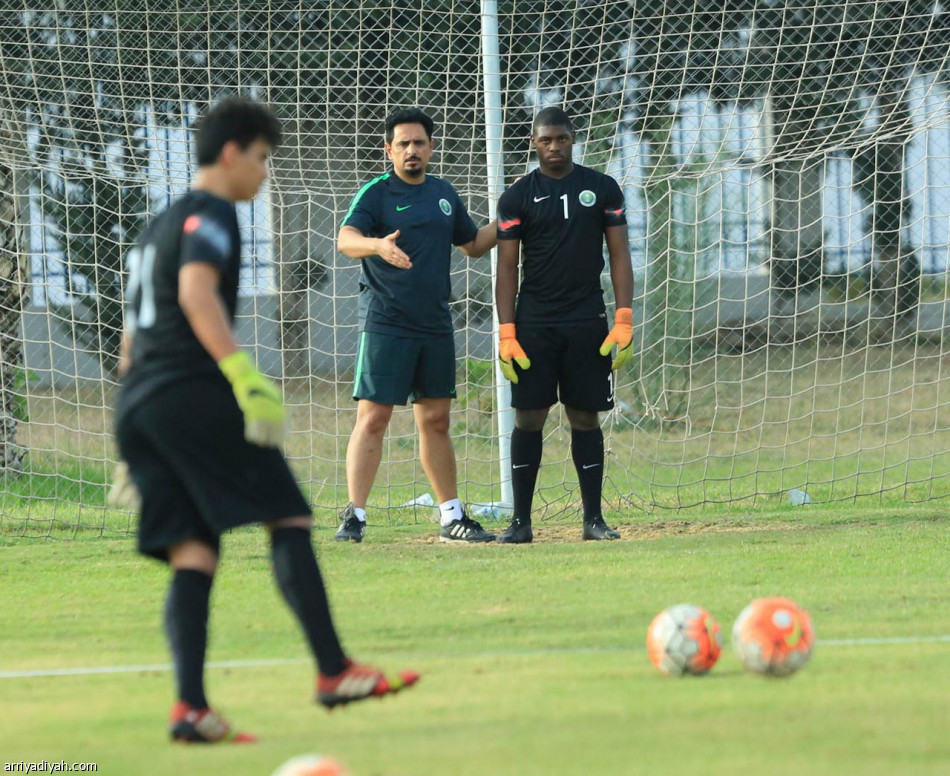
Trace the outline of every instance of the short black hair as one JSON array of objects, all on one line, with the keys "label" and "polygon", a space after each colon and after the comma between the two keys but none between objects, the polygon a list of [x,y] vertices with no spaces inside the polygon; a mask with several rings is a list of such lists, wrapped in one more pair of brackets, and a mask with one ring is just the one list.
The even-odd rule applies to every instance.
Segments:
[{"label": "short black hair", "polygon": [[563,126],[573,133],[574,129],[570,117],[563,109],[554,106],[550,106],[541,110],[535,117],[532,127],[532,134],[536,134],[539,127],[552,126]]},{"label": "short black hair", "polygon": [[273,149],[280,144],[282,132],[281,124],[269,107],[261,103],[241,97],[229,97],[215,104],[199,121],[196,139],[196,158],[199,166],[211,165],[217,161],[225,144],[232,141],[237,142],[241,149],[245,149],[258,139],[265,139]]},{"label": "short black hair", "polygon": [[426,133],[428,139],[431,141],[434,131],[434,124],[433,119],[426,114],[421,108],[405,108],[395,110],[386,118],[385,125],[385,139],[387,143],[391,143],[393,139],[395,127],[400,124],[417,123],[422,125]]}]

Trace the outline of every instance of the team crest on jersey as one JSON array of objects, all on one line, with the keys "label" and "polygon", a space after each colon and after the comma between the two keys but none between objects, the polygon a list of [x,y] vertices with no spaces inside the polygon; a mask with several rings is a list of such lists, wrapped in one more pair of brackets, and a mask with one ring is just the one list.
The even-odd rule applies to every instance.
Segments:
[{"label": "team crest on jersey", "polygon": [[452,215],[452,207],[449,201],[444,198],[439,200],[439,206],[442,212],[447,216]]},{"label": "team crest on jersey", "polygon": [[583,190],[578,197],[580,204],[586,207],[590,207],[594,205],[596,201],[596,196],[594,192],[590,190]]}]

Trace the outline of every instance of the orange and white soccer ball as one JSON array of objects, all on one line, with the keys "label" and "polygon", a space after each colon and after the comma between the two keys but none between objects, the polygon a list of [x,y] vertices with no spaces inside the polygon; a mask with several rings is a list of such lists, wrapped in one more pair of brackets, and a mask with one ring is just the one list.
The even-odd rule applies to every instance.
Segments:
[{"label": "orange and white soccer ball", "polygon": [[678,604],[659,613],[652,621],[647,632],[646,644],[650,660],[660,672],[669,675],[681,675],[685,674],[700,675],[709,671],[716,663],[721,653],[721,636],[719,624],[704,608],[690,604]]},{"label": "orange and white soccer ball", "polygon": [[349,776],[349,772],[334,759],[315,754],[308,754],[295,757],[287,761],[274,772],[273,776]]},{"label": "orange and white soccer ball", "polygon": [[814,633],[808,613],[793,601],[782,597],[769,597],[754,600],[740,613],[733,626],[732,643],[743,666],[751,672],[769,676],[788,676],[802,668],[810,657],[814,643]]}]

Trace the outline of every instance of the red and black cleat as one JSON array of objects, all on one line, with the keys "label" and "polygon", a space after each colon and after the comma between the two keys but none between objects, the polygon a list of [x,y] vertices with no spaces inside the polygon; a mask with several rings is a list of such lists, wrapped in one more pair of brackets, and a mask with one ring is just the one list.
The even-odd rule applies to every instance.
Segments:
[{"label": "red and black cleat", "polygon": [[420,678],[420,674],[409,671],[402,671],[398,675],[388,676],[378,669],[348,660],[344,671],[334,676],[319,675],[317,682],[317,702],[329,709],[352,702],[374,697],[380,697],[398,692],[415,684]]},{"label": "red and black cleat", "polygon": [[220,742],[237,743],[252,743],[258,741],[254,735],[244,732],[234,731],[228,723],[209,708],[197,709],[182,701],[178,701],[172,708],[169,720],[171,741],[183,743],[216,743]]}]

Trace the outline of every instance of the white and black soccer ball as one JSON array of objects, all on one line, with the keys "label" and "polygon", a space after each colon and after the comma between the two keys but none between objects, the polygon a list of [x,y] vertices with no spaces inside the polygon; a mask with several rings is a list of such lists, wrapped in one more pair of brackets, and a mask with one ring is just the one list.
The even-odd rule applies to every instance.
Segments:
[{"label": "white and black soccer ball", "polygon": [[662,611],[655,617],[648,628],[646,642],[650,660],[661,673],[668,675],[701,675],[709,671],[716,663],[721,653],[721,638],[720,625],[704,608],[691,604],[678,604]]}]

